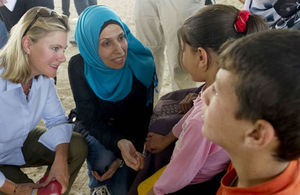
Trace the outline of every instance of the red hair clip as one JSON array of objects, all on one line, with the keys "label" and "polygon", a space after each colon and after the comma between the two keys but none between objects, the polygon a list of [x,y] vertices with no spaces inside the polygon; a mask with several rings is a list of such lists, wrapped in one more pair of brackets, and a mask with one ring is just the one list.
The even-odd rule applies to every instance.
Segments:
[{"label": "red hair clip", "polygon": [[247,26],[246,22],[248,21],[249,17],[250,13],[251,14],[250,12],[246,10],[243,10],[239,12],[238,17],[234,25],[235,30],[240,33],[245,32],[247,30]]}]

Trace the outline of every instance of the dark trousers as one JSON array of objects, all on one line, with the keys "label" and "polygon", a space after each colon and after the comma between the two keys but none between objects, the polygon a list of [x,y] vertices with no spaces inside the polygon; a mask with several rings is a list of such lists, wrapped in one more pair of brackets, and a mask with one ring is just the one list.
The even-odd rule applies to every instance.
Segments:
[{"label": "dark trousers", "polygon": [[[28,136],[26,139],[22,148],[22,151],[26,164],[22,166],[4,165],[0,165],[0,171],[4,174],[6,178],[16,183],[24,183],[33,182],[26,174],[22,172],[21,168],[28,167],[34,167],[39,166],[48,165],[47,173],[49,171],[54,160],[55,152],[50,150],[40,143],[38,141],[40,137],[45,131],[44,129],[40,128],[36,128],[28,134]],[[88,150],[86,142],[84,137],[77,133],[73,132],[71,140],[69,146],[68,158],[68,162],[70,177],[69,186],[67,192],[69,192],[74,181],[87,155]],[[0,195],[4,195],[4,194],[0,192]]]},{"label": "dark trousers", "polygon": [[[84,10],[86,8],[92,5],[97,5],[97,0],[74,0],[75,7],[78,15],[80,15]],[[70,0],[62,0],[62,6],[63,14],[64,14],[69,17],[70,15],[69,9],[70,5]]]},{"label": "dark trousers", "polygon": [[70,0],[62,0],[62,8],[63,14],[69,17],[70,15],[70,10],[69,12],[70,6]]}]

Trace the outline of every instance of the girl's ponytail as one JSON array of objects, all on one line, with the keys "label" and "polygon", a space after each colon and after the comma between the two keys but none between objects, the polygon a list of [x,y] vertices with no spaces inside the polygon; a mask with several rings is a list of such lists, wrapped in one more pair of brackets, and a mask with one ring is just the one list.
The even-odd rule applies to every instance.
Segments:
[{"label": "girl's ponytail", "polygon": [[239,12],[238,15],[237,19],[234,24],[234,29],[239,33],[243,33],[247,31],[247,24],[249,17],[251,13],[250,12],[246,10],[243,10]]},{"label": "girl's ponytail", "polygon": [[[253,15],[246,11],[241,11],[236,8],[232,6],[228,5],[215,4],[207,6],[201,9],[185,21],[184,23],[178,31],[178,38],[181,50],[182,50],[182,46],[181,41],[187,44],[192,47],[196,51],[199,46],[205,49],[211,49],[215,52],[217,52],[223,43],[230,39],[236,39],[244,36],[251,33],[263,31],[269,29],[267,23],[263,19],[258,16]],[[179,52],[179,58],[181,55],[182,51]]]},{"label": "girl's ponytail", "polygon": [[268,26],[261,17],[254,15],[252,15],[249,11],[245,10],[243,10],[238,13],[237,19],[234,24],[234,28],[238,33],[249,34],[256,32],[264,31],[264,30],[268,29]]}]

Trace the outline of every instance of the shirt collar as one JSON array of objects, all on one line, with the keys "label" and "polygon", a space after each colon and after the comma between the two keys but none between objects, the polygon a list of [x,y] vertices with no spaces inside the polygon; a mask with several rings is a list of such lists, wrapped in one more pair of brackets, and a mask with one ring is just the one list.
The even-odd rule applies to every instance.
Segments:
[{"label": "shirt collar", "polygon": [[[7,84],[7,86],[6,84],[7,88],[6,90],[8,91],[13,90],[17,88],[21,88],[21,86],[22,88],[21,83],[16,83],[6,80]],[[40,86],[40,82],[38,82],[41,78],[42,80],[42,76],[40,75],[41,76],[36,77],[38,78],[34,77],[32,83],[32,89],[33,87],[34,85],[36,89],[37,88]]]},{"label": "shirt collar", "polygon": [[21,84],[19,83],[14,83],[10,81],[6,80],[7,86],[7,91],[13,90],[17,88],[20,88],[21,86]]}]

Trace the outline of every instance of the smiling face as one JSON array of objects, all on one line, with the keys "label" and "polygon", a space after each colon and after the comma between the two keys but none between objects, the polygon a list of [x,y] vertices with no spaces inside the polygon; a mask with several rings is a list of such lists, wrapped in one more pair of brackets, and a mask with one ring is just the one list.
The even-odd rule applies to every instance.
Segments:
[{"label": "smiling face", "polygon": [[232,150],[237,144],[242,142],[244,132],[249,129],[253,128],[251,121],[241,119],[241,120],[236,119],[235,115],[238,108],[238,99],[236,95],[234,86],[235,82],[235,75],[228,71],[221,68],[217,73],[216,80],[210,87],[206,89],[203,95],[204,103],[203,114],[204,124],[202,130],[203,134],[210,140],[218,144],[223,147],[228,151]]},{"label": "smiling face", "polygon": [[113,69],[121,69],[125,64],[127,53],[128,46],[123,29],[118,25],[116,24],[109,24],[104,28],[100,34],[99,39],[98,50],[98,54],[101,59],[105,65]]},{"label": "smiling face", "polygon": [[63,31],[54,31],[49,33],[44,37],[40,39],[35,43],[30,41],[29,47],[25,50],[28,54],[28,57],[31,70],[31,76],[33,77],[39,75],[44,75],[50,77],[55,77],[57,73],[57,70],[60,64],[66,61],[64,53],[65,49],[67,45],[67,33]]}]

